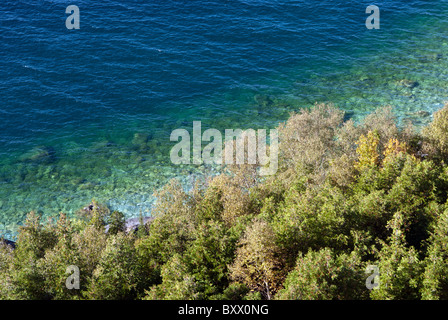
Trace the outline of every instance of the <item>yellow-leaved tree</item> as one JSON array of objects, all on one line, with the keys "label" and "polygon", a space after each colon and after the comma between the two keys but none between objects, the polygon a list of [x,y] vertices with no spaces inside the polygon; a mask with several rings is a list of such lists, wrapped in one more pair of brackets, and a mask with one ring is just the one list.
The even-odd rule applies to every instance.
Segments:
[{"label": "yellow-leaved tree", "polygon": [[275,235],[270,225],[265,221],[256,219],[247,229],[245,233],[239,242],[239,247],[236,252],[236,257],[234,263],[229,268],[231,277],[234,281],[241,282],[247,285],[251,290],[259,292],[264,299],[271,299],[280,286],[282,277],[282,264],[280,250],[275,241]]}]

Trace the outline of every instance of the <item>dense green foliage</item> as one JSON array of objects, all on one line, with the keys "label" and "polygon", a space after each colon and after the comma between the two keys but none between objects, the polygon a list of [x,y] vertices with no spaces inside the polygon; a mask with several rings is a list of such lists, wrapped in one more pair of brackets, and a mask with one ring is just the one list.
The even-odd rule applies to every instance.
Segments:
[{"label": "dense green foliage", "polygon": [[[383,108],[365,118],[364,122],[356,125],[351,121],[344,121],[344,113],[331,105],[317,105],[311,109],[300,111],[279,127],[279,166],[276,174],[267,178],[258,176],[256,164],[231,167],[221,174],[197,183],[188,193],[175,180],[156,193],[157,203],[153,211],[154,220],[139,231],[126,233],[124,216],[94,202],[88,211],[69,219],[62,213],[57,221],[41,222],[39,216],[32,212],[20,229],[15,249],[0,243],[0,299],[333,299],[448,299],[448,293],[448,133],[448,105],[434,115],[434,121],[420,132],[410,126],[399,128],[390,108]],[[67,269],[72,264],[80,269],[80,289],[66,289]],[[376,265],[379,271],[379,287],[369,290],[366,286],[366,267]]]}]

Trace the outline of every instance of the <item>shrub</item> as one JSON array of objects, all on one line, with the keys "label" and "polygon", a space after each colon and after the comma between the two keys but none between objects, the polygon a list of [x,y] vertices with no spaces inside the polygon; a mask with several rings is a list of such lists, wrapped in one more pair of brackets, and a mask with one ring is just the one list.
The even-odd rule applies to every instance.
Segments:
[{"label": "shrub", "polygon": [[360,171],[378,166],[380,162],[379,153],[379,143],[380,139],[379,135],[377,131],[369,131],[366,136],[362,135],[361,136],[358,141],[358,149],[357,147],[358,160],[355,165],[355,168]]},{"label": "shrub", "polygon": [[448,242],[448,208],[438,218],[437,223],[431,237],[430,245],[428,249],[428,255],[425,261],[425,269],[423,277],[422,299],[435,300],[448,300],[448,281],[447,277],[448,267],[448,250],[447,246]]},{"label": "shrub", "polygon": [[438,111],[433,114],[433,120],[428,126],[424,128],[422,132],[424,140],[424,145],[423,150],[428,153],[430,157],[439,160],[448,161],[448,105],[445,105],[442,109]]},{"label": "shrub", "polygon": [[158,199],[152,213],[155,218],[150,225],[149,230],[149,236],[142,238],[141,249],[146,248],[147,255],[151,256],[160,266],[164,264],[176,253],[182,254],[188,246],[190,242],[194,240],[194,232],[196,228],[197,222],[195,209],[197,200],[192,195],[185,192],[179,182],[172,180],[169,184],[157,192]]},{"label": "shrub", "polygon": [[317,249],[324,247],[331,247],[338,250],[346,248],[348,244],[348,231],[346,220],[351,214],[350,204],[340,189],[326,185],[319,188],[308,189],[304,190],[291,188],[285,198],[277,213],[273,219],[272,226],[288,268],[293,266],[297,257],[298,251],[307,252],[310,248]]},{"label": "shrub", "polygon": [[434,218],[434,213],[427,210],[431,202],[442,203],[446,203],[446,196],[447,184],[439,178],[443,172],[430,161],[420,161],[409,155],[408,155],[400,175],[396,180],[386,197],[390,210],[403,214],[403,222],[406,227],[405,237],[409,244],[419,249],[423,245],[422,241],[426,240],[429,236],[428,227]]},{"label": "shrub", "polygon": [[379,141],[378,145],[380,154],[382,153],[388,141],[395,138],[396,140],[400,135],[400,131],[397,125],[396,117],[393,112],[391,106],[386,106],[378,108],[372,113],[366,116],[363,121],[360,127],[361,133],[365,135],[369,132],[374,132],[378,133]]},{"label": "shrub", "polygon": [[420,298],[421,278],[423,265],[418,257],[418,253],[411,245],[409,248],[404,238],[404,225],[403,216],[397,213],[391,221],[389,226],[392,231],[392,235],[390,236],[389,243],[383,243],[383,246],[379,252],[377,265],[379,269],[380,277],[380,284],[378,289],[373,289],[370,294],[372,299],[381,300],[411,300]]},{"label": "shrub", "polygon": [[1,242],[0,245],[0,300],[14,299],[14,288],[11,277],[14,256],[13,255],[13,249],[5,244],[6,243]]},{"label": "shrub", "polygon": [[103,251],[107,243],[107,236],[104,230],[99,230],[93,225],[88,225],[80,232],[74,234],[72,240],[72,245],[78,254],[77,265],[80,271],[80,282],[81,290],[86,290],[87,285],[90,281],[91,277],[99,262]]},{"label": "shrub", "polygon": [[76,212],[76,216],[80,219],[94,225],[98,228],[103,228],[107,223],[107,219],[109,218],[110,212],[109,208],[106,206],[97,202],[94,198],[91,203]]},{"label": "shrub", "polygon": [[343,300],[368,299],[368,291],[365,285],[365,276],[359,256],[354,252],[350,255],[345,254],[337,255],[329,248],[325,248],[318,251],[311,250],[304,256],[300,253],[294,270],[289,273],[284,284],[284,288],[276,295],[276,299],[286,300]]},{"label": "shrub", "polygon": [[12,297],[15,299],[50,299],[51,295],[46,292],[45,287],[45,277],[39,265],[39,260],[43,258],[47,249],[53,248],[57,241],[57,237],[51,224],[41,225],[40,216],[31,211],[27,216],[24,227],[20,227],[16,249],[14,251],[13,265],[10,276],[13,289]]},{"label": "shrub", "polygon": [[407,147],[406,143],[398,141],[400,140],[393,138],[389,140],[387,144],[386,143],[385,149],[383,153],[383,165],[401,153],[406,153],[408,148]]},{"label": "shrub", "polygon": [[344,113],[330,104],[317,104],[309,110],[304,108],[298,114],[292,114],[286,123],[279,126],[279,172],[290,172],[285,175],[285,178],[292,177],[301,170],[310,174],[310,177],[317,182],[322,182],[325,178],[329,159],[333,157],[335,150],[335,138],[337,128],[341,126],[343,122]]},{"label": "shrub", "polygon": [[250,290],[246,285],[239,283],[232,283],[224,290],[223,294],[219,295],[216,296],[216,299],[223,300],[243,300],[249,294]]},{"label": "shrub", "polygon": [[254,213],[254,208],[250,194],[249,188],[255,185],[255,181],[247,181],[244,173],[231,177],[222,174],[212,180],[210,187],[213,188],[216,193],[220,195],[220,201],[222,208],[221,215],[221,219],[229,226],[233,225],[238,217]]},{"label": "shrub", "polygon": [[119,232],[124,232],[125,230],[126,224],[125,217],[123,213],[118,211],[113,211],[110,216],[108,220],[108,224],[109,228],[108,229],[108,233],[114,235],[118,233]]},{"label": "shrub", "polygon": [[166,264],[162,265],[161,274],[163,280],[161,284],[153,286],[147,292],[147,294],[144,299],[147,300],[199,300],[204,298],[203,293],[203,288],[193,275],[188,273],[188,268],[181,256],[179,254],[175,253]]},{"label": "shrub", "polygon": [[66,272],[68,266],[79,264],[79,254],[77,249],[72,242],[73,230],[70,222],[64,214],[60,214],[56,229],[56,232],[58,236],[58,243],[53,248],[46,250],[45,255],[38,263],[38,268],[42,270],[42,273],[45,280],[44,285],[45,291],[54,299],[64,300],[71,299],[77,299],[81,298],[80,290],[69,290],[66,286],[66,282],[68,275]]},{"label": "shrub", "polygon": [[247,229],[243,237],[239,242],[234,263],[230,267],[230,277],[234,280],[245,284],[251,289],[259,292],[265,299],[271,299],[280,286],[282,274],[282,263],[279,248],[276,244],[274,232],[267,222],[260,220],[255,220]]},{"label": "shrub", "polygon": [[237,239],[233,238],[222,223],[210,221],[200,225],[196,232],[195,239],[188,248],[183,257],[188,268],[189,273],[193,275],[196,279],[204,284],[204,295],[209,296],[218,292],[222,292],[228,285],[228,265],[231,264],[234,258],[234,252]]},{"label": "shrub", "polygon": [[99,260],[93,272],[91,280],[86,295],[87,298],[92,299],[112,300],[123,299],[131,299],[136,297],[135,289],[137,277],[137,273],[136,269],[137,265],[135,249],[131,235],[126,235],[120,232],[116,234],[108,237],[106,246],[102,252]]}]

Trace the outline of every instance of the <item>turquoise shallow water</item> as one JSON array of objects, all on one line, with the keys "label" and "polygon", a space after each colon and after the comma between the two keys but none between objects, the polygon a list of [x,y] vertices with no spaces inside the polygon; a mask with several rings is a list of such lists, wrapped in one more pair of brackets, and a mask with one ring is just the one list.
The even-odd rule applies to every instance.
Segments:
[{"label": "turquoise shallow water", "polygon": [[428,114],[440,108],[448,98],[448,1],[380,1],[375,4],[381,8],[381,30],[366,30],[365,25],[367,1],[269,1],[265,0],[239,1],[150,1],[144,4],[137,1],[104,1],[99,4],[81,0],[77,1],[81,14],[81,29],[68,31],[65,27],[65,1],[12,1],[6,0],[0,7],[0,170],[0,232],[10,236],[31,209],[49,216],[57,215],[60,211],[72,213],[94,198],[131,217],[151,210],[152,192],[173,177],[179,177],[187,184],[210,168],[193,166],[175,166],[170,163],[169,150],[175,144],[169,141],[170,132],[178,127],[192,130],[192,121],[202,121],[203,128],[273,128],[291,112],[318,102],[331,101],[346,111],[348,116],[358,120],[381,105],[392,105],[400,120],[408,118],[421,125],[431,120]]}]

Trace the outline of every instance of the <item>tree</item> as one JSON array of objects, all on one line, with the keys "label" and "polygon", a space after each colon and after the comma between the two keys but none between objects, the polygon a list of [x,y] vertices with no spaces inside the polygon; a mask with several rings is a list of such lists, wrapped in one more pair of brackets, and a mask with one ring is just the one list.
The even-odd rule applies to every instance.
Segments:
[{"label": "tree", "polygon": [[2,241],[0,241],[0,300],[14,299],[13,286],[11,276],[13,265],[13,260],[14,258],[13,253],[13,249]]},{"label": "tree", "polygon": [[361,137],[359,138],[357,151],[358,155],[358,160],[355,165],[355,168],[360,171],[374,167],[378,166],[380,162],[379,155],[379,143],[380,139],[379,135],[377,131],[369,131],[367,136],[361,135]]},{"label": "tree", "polygon": [[360,257],[354,251],[349,255],[344,253],[338,256],[329,248],[325,248],[318,251],[310,250],[305,256],[300,252],[295,269],[289,273],[284,283],[284,288],[276,295],[276,299],[287,300],[343,300],[368,299],[368,291],[365,286],[365,277]]},{"label": "tree", "polygon": [[324,247],[330,247],[336,250],[342,250],[347,248],[350,232],[348,222],[351,215],[351,203],[346,195],[338,188],[326,184],[317,188],[295,188],[291,187],[286,194],[284,202],[278,206],[278,211],[272,219],[272,227],[274,231],[288,270],[285,271],[289,272],[294,267],[299,251],[307,252],[309,248],[317,250]]},{"label": "tree", "polygon": [[106,246],[102,252],[99,260],[93,272],[92,277],[86,295],[90,299],[108,300],[127,299],[131,299],[135,297],[136,278],[136,255],[132,237],[120,232],[114,235],[108,237]]},{"label": "tree", "polygon": [[372,299],[381,300],[411,300],[420,298],[421,278],[423,267],[422,263],[418,257],[418,252],[412,246],[408,247],[404,237],[404,223],[402,214],[396,213],[394,217],[390,222],[389,226],[392,230],[392,234],[389,239],[389,243],[383,243],[383,246],[379,252],[377,265],[379,269],[380,279],[380,284],[378,289],[372,289],[370,295]]},{"label": "tree", "polygon": [[428,255],[425,261],[425,270],[423,276],[422,299],[435,300],[441,299],[446,300],[448,299],[448,280],[447,276],[448,272],[448,208],[438,217],[437,223],[431,237],[430,245],[428,249]]},{"label": "tree", "polygon": [[102,253],[107,244],[107,236],[104,230],[98,229],[93,225],[89,224],[82,230],[74,234],[72,238],[72,245],[78,254],[77,265],[80,271],[80,282],[81,290],[86,290],[93,273],[97,266],[101,258]]},{"label": "tree", "polygon": [[145,300],[199,300],[204,299],[204,294],[203,296],[204,289],[200,282],[198,282],[194,275],[190,274],[188,271],[188,267],[181,255],[176,252],[169,260],[167,263],[162,266],[161,275],[163,280],[161,284],[153,286],[147,292]]},{"label": "tree", "polygon": [[123,213],[119,211],[114,211],[110,214],[109,221],[109,226],[108,233],[114,235],[118,233],[119,232],[123,232],[125,231],[126,223],[125,217]]},{"label": "tree", "polygon": [[45,280],[44,285],[45,291],[50,295],[52,299],[59,299],[63,300],[72,299],[78,299],[81,297],[80,290],[69,290],[66,286],[66,280],[68,276],[66,272],[69,266],[79,264],[79,252],[72,242],[73,231],[70,220],[65,216],[67,215],[61,213],[56,228],[56,233],[58,237],[58,242],[53,248],[46,250],[45,255],[38,263],[38,268],[42,270],[42,274]]},{"label": "tree", "polygon": [[438,111],[433,114],[433,120],[428,126],[423,129],[422,134],[424,138],[424,142],[423,151],[429,154],[430,157],[440,161],[440,160],[447,161],[448,159],[448,104]]},{"label": "tree", "polygon": [[429,226],[435,218],[434,212],[431,209],[431,203],[442,204],[446,202],[446,193],[448,189],[448,182],[444,176],[443,169],[437,166],[431,161],[420,161],[408,154],[406,160],[400,173],[386,197],[387,205],[392,212],[398,212],[402,214],[406,242],[418,249],[422,248],[429,235]]},{"label": "tree", "polygon": [[184,260],[190,274],[194,275],[195,279],[203,283],[205,291],[204,294],[208,296],[221,292],[229,285],[228,272],[228,265],[232,263],[234,256],[234,251],[237,239],[232,238],[224,224],[212,220],[200,225],[196,232],[195,239],[188,248],[183,257]]},{"label": "tree", "polygon": [[39,260],[43,258],[47,249],[53,248],[57,241],[57,237],[53,229],[50,224],[41,225],[40,216],[31,211],[27,216],[24,226],[20,227],[17,244],[14,255],[13,265],[11,275],[11,280],[13,288],[13,293],[16,299],[48,299],[52,297],[45,290],[45,278],[39,265]]},{"label": "tree", "polygon": [[230,275],[233,280],[243,283],[253,290],[260,292],[265,299],[271,299],[281,284],[282,272],[282,262],[280,256],[280,250],[276,243],[275,235],[270,225],[265,221],[255,219],[252,224],[248,227],[237,248],[235,261],[230,267]]},{"label": "tree", "polygon": [[319,183],[324,182],[326,175],[326,171],[330,159],[334,157],[336,151],[337,151],[335,139],[337,133],[337,129],[343,124],[344,112],[336,108],[331,104],[317,104],[310,109],[301,109],[299,113],[291,115],[287,122],[279,126],[279,164],[278,175],[281,176],[285,184],[288,184],[292,178],[301,173],[306,173],[314,182]]}]

